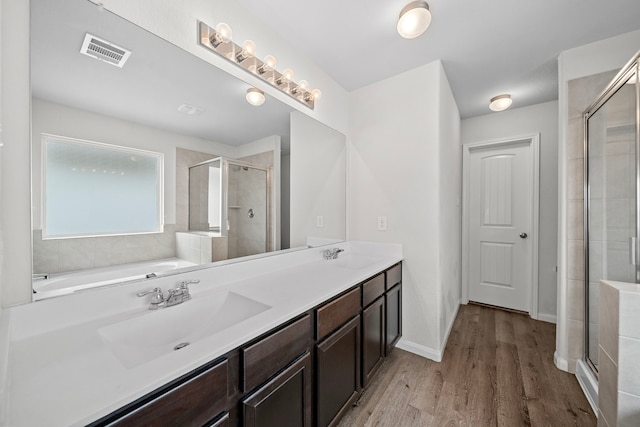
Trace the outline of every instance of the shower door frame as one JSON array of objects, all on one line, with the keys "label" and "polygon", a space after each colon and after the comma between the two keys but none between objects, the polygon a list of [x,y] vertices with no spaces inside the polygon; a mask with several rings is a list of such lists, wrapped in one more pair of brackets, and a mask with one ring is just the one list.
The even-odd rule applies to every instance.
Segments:
[{"label": "shower door frame", "polygon": [[597,378],[598,374],[598,369],[589,357],[589,307],[590,303],[589,296],[589,223],[590,201],[589,172],[589,119],[601,109],[627,82],[633,73],[636,73],[635,91],[636,101],[635,124],[636,139],[635,144],[636,167],[635,172],[636,177],[635,181],[636,211],[635,220],[636,238],[634,247],[636,271],[636,283],[640,283],[639,277],[640,271],[639,247],[640,233],[640,74],[640,50],[620,71],[589,107],[583,112],[584,144],[584,205],[583,216],[584,238],[583,242],[584,250],[584,332],[583,359]]}]

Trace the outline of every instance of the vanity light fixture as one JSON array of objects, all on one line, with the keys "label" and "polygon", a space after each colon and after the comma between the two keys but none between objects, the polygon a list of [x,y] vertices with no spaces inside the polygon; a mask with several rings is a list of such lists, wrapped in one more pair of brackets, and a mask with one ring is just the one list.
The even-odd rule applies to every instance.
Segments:
[{"label": "vanity light fixture", "polygon": [[290,90],[291,94],[296,95],[300,93],[302,93],[307,92],[309,84],[306,80],[300,80],[300,82]]},{"label": "vanity light fixture", "polygon": [[408,4],[401,10],[397,24],[397,32],[403,37],[407,39],[413,39],[423,34],[428,28],[431,22],[431,14],[428,3],[422,0],[417,1],[413,1]]},{"label": "vanity light fixture", "polygon": [[218,47],[221,44],[225,44],[230,42],[232,38],[232,32],[231,28],[228,24],[224,23],[220,23],[216,25],[215,30],[211,36],[209,41],[214,47]]},{"label": "vanity light fixture", "polygon": [[268,56],[265,56],[263,65],[259,68],[257,69],[258,73],[262,74],[273,71],[275,68],[277,61],[275,57],[271,55],[266,55]]},{"label": "vanity light fixture", "polygon": [[[317,89],[311,90],[307,81],[303,80],[296,83],[293,79],[293,71],[287,67],[281,74],[275,67],[277,62],[275,57],[271,55],[265,56],[263,60],[255,56],[256,52],[256,44],[249,40],[244,42],[241,47],[232,41],[232,31],[228,24],[218,23],[214,29],[203,22],[199,22],[199,44],[205,48],[215,53],[271,85],[278,90],[314,110],[316,100],[320,97],[321,91]],[[247,101],[250,96],[247,92]],[[262,95],[264,100],[264,94],[261,90]]]},{"label": "vanity light fixture", "polygon": [[288,68],[284,70],[283,71],[280,77],[276,81],[277,86],[287,85],[291,82],[293,78],[294,72],[292,69]]},{"label": "vanity light fixture", "polygon": [[315,101],[319,99],[321,97],[322,93],[319,89],[313,89],[311,92],[306,95],[305,96],[305,100],[307,100],[307,97]]},{"label": "vanity light fixture", "polygon": [[254,42],[250,40],[246,40],[243,44],[242,46],[242,50],[240,51],[236,57],[236,59],[239,63],[247,59],[253,58],[255,56],[256,50],[256,46]]},{"label": "vanity light fixture", "polygon": [[507,94],[502,94],[491,98],[489,106],[490,109],[497,112],[505,110],[511,106],[512,102],[511,95]]},{"label": "vanity light fixture", "polygon": [[258,106],[262,105],[265,101],[265,96],[264,92],[259,89],[253,87],[248,89],[246,95],[246,99],[248,103],[254,106]]}]

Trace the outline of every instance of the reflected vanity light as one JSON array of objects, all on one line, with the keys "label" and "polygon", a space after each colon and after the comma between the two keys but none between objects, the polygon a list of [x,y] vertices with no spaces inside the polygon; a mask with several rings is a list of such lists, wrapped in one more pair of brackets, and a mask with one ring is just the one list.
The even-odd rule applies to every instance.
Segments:
[{"label": "reflected vanity light", "polygon": [[296,95],[298,94],[307,92],[309,84],[306,80],[300,80],[300,81],[297,86],[295,86],[291,89],[290,93]]},{"label": "reflected vanity light", "polygon": [[507,94],[502,94],[491,98],[489,106],[490,109],[497,112],[505,110],[511,106],[512,102],[511,95]]},{"label": "reflected vanity light", "polygon": [[287,85],[291,82],[293,78],[294,72],[292,69],[288,68],[284,70],[283,71],[280,77],[276,81],[277,86]]},{"label": "reflected vanity light", "polygon": [[239,63],[247,59],[253,58],[255,56],[256,50],[256,46],[254,42],[250,40],[246,40],[243,44],[242,46],[242,50],[240,51],[236,57],[236,59]]},{"label": "reflected vanity light", "polygon": [[228,24],[224,23],[218,23],[213,33],[210,38],[210,42],[214,47],[218,47],[221,44],[225,44],[230,42],[232,38],[232,32],[231,28]]},{"label": "reflected vanity light", "polygon": [[258,73],[262,74],[273,71],[275,68],[277,61],[275,57],[271,55],[266,55],[268,56],[265,56],[263,65],[259,68],[258,69]]},{"label": "reflected vanity light", "polygon": [[278,90],[314,110],[316,100],[320,97],[321,91],[317,89],[311,90],[307,81],[303,80],[296,83],[293,79],[293,72],[289,67],[281,73],[276,70],[276,58],[269,54],[262,60],[256,56],[256,44],[248,39],[240,47],[232,41],[232,31],[228,24],[218,23],[214,29],[203,22],[199,22],[199,44],[204,47],[238,66],[248,72],[266,82]]},{"label": "reflected vanity light", "polygon": [[258,106],[262,105],[265,101],[265,96],[264,92],[259,89],[253,87],[248,89],[246,95],[246,99],[248,103],[254,106]]}]

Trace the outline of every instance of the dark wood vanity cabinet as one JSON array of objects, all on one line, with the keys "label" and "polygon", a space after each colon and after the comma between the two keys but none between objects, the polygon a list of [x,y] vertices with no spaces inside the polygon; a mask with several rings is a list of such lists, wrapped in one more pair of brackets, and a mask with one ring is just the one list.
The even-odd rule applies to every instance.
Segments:
[{"label": "dark wood vanity cabinet", "polygon": [[312,317],[307,314],[297,320],[242,349],[243,369],[243,391],[248,394],[242,401],[243,425],[248,427],[271,426],[310,427],[312,423],[312,366],[310,353],[312,334]]},{"label": "dark wood vanity cabinet", "polygon": [[254,427],[303,427],[336,425],[357,399],[363,387],[369,383],[401,336],[401,264],[399,263],[292,320],[268,332],[245,345],[175,380],[95,422],[90,426],[163,426],[167,425],[221,427],[249,426]]}]

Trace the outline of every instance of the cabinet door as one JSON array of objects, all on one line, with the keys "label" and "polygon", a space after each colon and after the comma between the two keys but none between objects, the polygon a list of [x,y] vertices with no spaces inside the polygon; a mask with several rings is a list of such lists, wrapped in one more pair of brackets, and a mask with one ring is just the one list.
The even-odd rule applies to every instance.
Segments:
[{"label": "cabinet door", "polygon": [[385,354],[385,297],[380,297],[362,312],[362,357],[363,387],[368,385],[369,381],[374,375],[384,360]]},{"label": "cabinet door", "polygon": [[316,374],[317,384],[317,426],[322,427],[335,425],[356,399],[361,389],[360,384],[360,317],[356,316],[321,343],[317,345],[317,370]]},{"label": "cabinet door", "polygon": [[244,426],[249,427],[311,427],[311,357],[309,352],[297,359],[294,363],[243,400]]},{"label": "cabinet door", "polygon": [[401,283],[390,289],[385,295],[386,301],[386,356],[392,351],[402,334],[402,295],[401,288],[402,284]]}]

